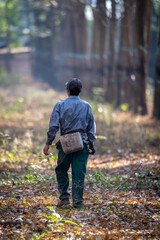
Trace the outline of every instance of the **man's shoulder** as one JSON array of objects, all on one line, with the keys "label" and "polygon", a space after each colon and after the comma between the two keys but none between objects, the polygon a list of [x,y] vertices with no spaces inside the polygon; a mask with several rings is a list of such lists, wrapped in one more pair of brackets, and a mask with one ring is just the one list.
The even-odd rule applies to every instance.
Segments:
[{"label": "man's shoulder", "polygon": [[89,105],[89,103],[88,102],[84,100],[79,97],[78,100],[83,103],[87,105]]},{"label": "man's shoulder", "polygon": [[[67,105],[68,103],[67,104],[68,101],[71,102],[69,101],[74,102],[75,100],[71,98],[67,98],[62,100],[61,100],[57,102],[55,106],[57,106],[57,107],[62,105],[66,103]],[[89,103],[86,101],[78,97],[76,100],[77,103],[77,99],[81,104],[88,106],[89,107],[91,107]]]},{"label": "man's shoulder", "polygon": [[59,100],[56,104],[55,102],[54,108],[55,110],[59,110],[63,104],[65,100]]},{"label": "man's shoulder", "polygon": [[60,99],[56,104],[57,106],[62,104],[68,99]]},{"label": "man's shoulder", "polygon": [[89,107],[92,107],[90,105],[87,101],[80,99],[81,102]]}]

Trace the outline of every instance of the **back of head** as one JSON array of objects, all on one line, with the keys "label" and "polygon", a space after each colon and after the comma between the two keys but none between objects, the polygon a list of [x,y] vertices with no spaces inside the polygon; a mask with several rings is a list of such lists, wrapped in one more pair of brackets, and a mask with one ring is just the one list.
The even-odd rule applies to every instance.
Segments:
[{"label": "back of head", "polygon": [[80,79],[76,78],[74,78],[70,79],[65,85],[67,90],[68,87],[70,91],[70,95],[77,96],[78,96],[81,91],[82,87],[82,84]]}]

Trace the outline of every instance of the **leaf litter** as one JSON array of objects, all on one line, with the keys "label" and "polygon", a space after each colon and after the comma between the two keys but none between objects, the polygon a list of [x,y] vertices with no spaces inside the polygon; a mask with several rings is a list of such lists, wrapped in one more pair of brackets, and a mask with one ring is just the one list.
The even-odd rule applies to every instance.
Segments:
[{"label": "leaf litter", "polygon": [[[30,98],[18,89],[11,98],[9,93],[2,94],[3,102],[1,105],[2,112],[0,116],[0,142],[1,146],[0,151],[1,158],[0,167],[0,239],[101,239],[160,239],[160,157],[159,146],[153,145],[155,132],[159,130],[159,124],[155,127],[150,120],[144,118],[136,124],[143,125],[146,121],[150,123],[149,128],[153,130],[152,134],[152,145],[147,145],[147,139],[143,144],[143,139],[138,136],[139,144],[138,148],[136,143],[137,139],[132,128],[131,131],[131,136],[122,135],[119,128],[124,127],[123,123],[119,127],[114,129],[117,123],[113,127],[106,125],[107,133],[101,127],[98,133],[99,137],[96,144],[97,154],[89,157],[88,166],[85,184],[84,200],[85,206],[81,209],[73,209],[71,205],[67,208],[57,208],[58,195],[55,172],[54,170],[57,159],[57,152],[53,144],[49,159],[43,156],[42,150],[46,135],[51,108],[59,97],[59,93],[48,90],[47,95],[45,90],[33,86],[32,89],[25,85],[30,93]],[[131,127],[131,123],[127,120],[126,125],[127,131]],[[121,113],[115,112],[119,115],[118,122],[120,117],[124,120],[127,114],[122,118]],[[99,116],[95,116],[99,126],[100,122]],[[134,140],[130,146],[129,141],[132,136]],[[108,134],[104,138],[102,133]],[[152,131],[147,128],[143,131]],[[60,98],[65,98],[62,93]],[[71,192],[71,181],[69,191]],[[17,100],[21,103],[17,104]],[[113,132],[115,134],[108,135]]]}]

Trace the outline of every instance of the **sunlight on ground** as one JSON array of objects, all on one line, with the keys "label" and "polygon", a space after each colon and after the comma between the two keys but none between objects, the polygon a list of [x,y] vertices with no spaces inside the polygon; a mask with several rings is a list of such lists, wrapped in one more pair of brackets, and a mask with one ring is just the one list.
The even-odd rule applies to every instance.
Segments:
[{"label": "sunlight on ground", "polygon": [[[0,225],[0,234],[3,239],[94,239],[112,239],[114,240],[125,239],[133,240],[138,239],[159,239],[159,214],[160,208],[159,187],[160,151],[159,153],[160,141],[159,136],[160,124],[148,116],[144,117],[137,116],[133,117],[130,112],[126,113],[112,109],[108,104],[100,104],[93,100],[89,100],[92,106],[97,125],[97,134],[99,137],[95,143],[96,149],[96,155],[89,157],[85,186],[84,199],[85,207],[79,211],[72,208],[72,202],[69,208],[61,209],[55,208],[58,201],[58,195],[55,172],[55,167],[57,159],[57,149],[52,145],[50,157],[45,157],[42,153],[43,146],[46,140],[46,132],[48,128],[49,118],[54,105],[60,98],[64,99],[67,95],[43,87],[39,84],[34,84],[32,88],[27,86],[15,87],[15,89],[0,90],[0,96],[1,100],[0,105],[1,109],[0,118],[0,153],[1,157],[0,166],[0,212],[1,216]],[[69,191],[71,194],[71,180]]]}]

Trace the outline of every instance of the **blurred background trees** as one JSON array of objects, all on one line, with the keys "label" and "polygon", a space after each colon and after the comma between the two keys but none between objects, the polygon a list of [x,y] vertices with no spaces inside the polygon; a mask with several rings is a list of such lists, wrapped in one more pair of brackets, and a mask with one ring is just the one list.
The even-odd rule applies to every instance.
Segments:
[{"label": "blurred background trees", "polygon": [[20,47],[21,45],[21,43],[19,39],[21,35],[21,24],[20,9],[19,0],[13,0],[15,1],[9,0],[5,0],[7,1],[0,1],[0,31],[1,43],[1,47],[6,46],[7,46],[8,50],[8,52],[6,55],[6,68],[9,73],[11,70],[10,61],[11,55],[10,57],[9,50],[13,47]]},{"label": "blurred background trees", "polygon": [[64,1],[52,0],[0,0],[0,49],[7,49],[6,53],[0,51],[0,59],[2,54],[6,61],[6,65],[2,66],[6,71],[10,72],[13,55],[10,50],[14,47],[29,47],[32,73],[33,78],[37,81],[47,82],[53,88],[62,90],[65,82],[72,77],[79,77],[83,82],[85,95],[92,97],[96,95],[98,101],[107,101],[117,107],[125,104],[126,108],[136,113],[143,115],[147,114],[147,109],[146,92],[147,84],[154,88],[154,103],[153,116],[160,120],[160,11],[160,0],[68,0]]}]

